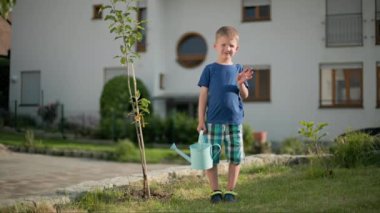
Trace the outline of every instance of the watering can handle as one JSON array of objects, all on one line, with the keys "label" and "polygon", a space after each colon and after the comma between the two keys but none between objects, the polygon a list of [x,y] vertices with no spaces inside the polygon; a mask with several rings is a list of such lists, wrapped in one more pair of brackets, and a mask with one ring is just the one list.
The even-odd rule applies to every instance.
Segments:
[{"label": "watering can handle", "polygon": [[198,139],[198,143],[203,143],[204,142],[203,135],[204,134],[203,130],[200,130]]},{"label": "watering can handle", "polygon": [[218,146],[219,150],[218,152],[214,153],[214,155],[212,155],[212,147],[210,150],[211,153],[210,153],[212,157],[213,161],[214,159],[221,151],[221,146],[218,144],[214,144],[210,147],[214,146]]}]

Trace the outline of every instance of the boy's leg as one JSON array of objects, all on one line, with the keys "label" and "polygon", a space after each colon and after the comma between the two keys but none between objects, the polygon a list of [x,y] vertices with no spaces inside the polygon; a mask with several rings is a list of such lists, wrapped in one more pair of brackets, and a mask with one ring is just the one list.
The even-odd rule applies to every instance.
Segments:
[{"label": "boy's leg", "polygon": [[229,191],[233,191],[236,185],[239,176],[240,170],[240,164],[242,160],[244,157],[243,138],[242,125],[228,125],[228,126],[225,137],[225,150],[229,164],[228,175],[228,179],[227,190]]},{"label": "boy's leg", "polygon": [[219,190],[218,176],[218,172],[217,165],[215,165],[210,169],[206,170],[206,174],[208,178],[210,185],[212,191]]},{"label": "boy's leg", "polygon": [[[222,129],[221,125],[215,124],[209,124],[211,123],[207,124],[206,142],[212,144],[210,145],[216,144],[221,145],[222,138],[223,136]],[[220,159],[220,152],[213,158],[213,167],[205,171],[208,178],[212,191],[219,190],[218,175],[218,167],[217,169]],[[220,151],[219,149],[214,150],[216,146],[212,146],[212,157],[216,151]]]},{"label": "boy's leg", "polygon": [[228,181],[227,190],[229,191],[233,191],[236,185],[238,178],[240,170],[240,165],[231,163],[229,164],[228,175]]}]

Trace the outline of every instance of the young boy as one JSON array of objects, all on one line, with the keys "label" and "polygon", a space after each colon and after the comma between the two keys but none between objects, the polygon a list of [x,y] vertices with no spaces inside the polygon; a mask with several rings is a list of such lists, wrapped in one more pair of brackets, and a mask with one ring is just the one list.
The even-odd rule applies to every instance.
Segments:
[{"label": "young boy", "polygon": [[[239,35],[235,28],[228,26],[223,26],[216,33],[216,39],[214,47],[217,53],[217,61],[205,67],[198,83],[200,90],[198,110],[198,131],[204,130],[208,143],[215,144],[224,145],[226,157],[229,162],[227,190],[223,194],[219,187],[217,165],[220,159],[220,153],[213,160],[214,166],[206,171],[212,191],[211,198],[211,203],[218,203],[223,200],[227,202],[235,202],[237,193],[233,192],[239,175],[241,161],[244,157],[242,131],[242,125],[244,113],[242,99],[248,98],[248,85],[247,80],[252,79],[253,71],[249,69],[244,70],[241,65],[233,63],[232,59],[239,49]],[[213,150],[214,153],[219,150]]]}]

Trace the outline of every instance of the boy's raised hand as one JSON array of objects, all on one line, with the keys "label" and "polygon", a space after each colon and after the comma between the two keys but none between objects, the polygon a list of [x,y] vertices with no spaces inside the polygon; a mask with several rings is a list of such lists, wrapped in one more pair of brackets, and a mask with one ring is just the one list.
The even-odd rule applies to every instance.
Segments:
[{"label": "boy's raised hand", "polygon": [[244,83],[244,82],[253,78],[254,70],[250,68],[245,68],[243,72],[239,73],[238,77],[237,78],[237,84],[240,85]]}]

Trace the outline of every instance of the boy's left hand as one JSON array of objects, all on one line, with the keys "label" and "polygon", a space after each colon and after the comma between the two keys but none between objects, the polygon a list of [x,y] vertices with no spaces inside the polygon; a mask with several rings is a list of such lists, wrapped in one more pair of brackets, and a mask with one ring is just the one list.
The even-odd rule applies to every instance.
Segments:
[{"label": "boy's left hand", "polygon": [[254,70],[249,68],[246,68],[243,72],[239,73],[239,74],[237,78],[237,84],[240,85],[244,83],[244,82],[253,78]]}]

